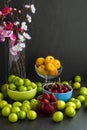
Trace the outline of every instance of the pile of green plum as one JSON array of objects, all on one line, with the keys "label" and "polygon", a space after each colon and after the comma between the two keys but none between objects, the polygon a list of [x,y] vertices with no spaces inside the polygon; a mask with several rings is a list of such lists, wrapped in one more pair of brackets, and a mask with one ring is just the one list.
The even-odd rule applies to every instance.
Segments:
[{"label": "pile of green plum", "polygon": [[33,89],[36,88],[37,85],[33,82],[30,82],[32,81],[27,78],[22,78],[18,76],[12,75],[11,74],[8,78],[8,87],[10,90],[17,91],[28,91]]}]

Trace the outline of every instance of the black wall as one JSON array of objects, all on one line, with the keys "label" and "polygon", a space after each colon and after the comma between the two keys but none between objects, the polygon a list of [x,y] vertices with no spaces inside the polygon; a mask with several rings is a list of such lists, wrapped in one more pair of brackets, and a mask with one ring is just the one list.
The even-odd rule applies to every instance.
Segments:
[{"label": "black wall", "polygon": [[[87,81],[87,57],[86,59],[87,53],[87,1],[85,0],[34,0],[34,1],[36,8],[36,14],[32,16],[32,23],[30,28],[30,32],[29,32],[32,37],[31,41],[27,41],[26,54],[27,62],[26,66],[27,72],[27,77],[28,77],[33,80],[43,80],[35,73],[34,66],[36,58],[41,56],[45,57],[48,55],[52,55],[57,58],[60,59],[63,66],[63,71],[61,75],[61,79],[64,80],[69,80],[71,79],[73,75],[78,74],[82,76],[84,81]],[[6,65],[4,59],[1,61],[0,59],[0,77],[2,81],[3,81],[5,73],[5,67]],[[22,4],[27,2],[29,0],[23,0],[19,1],[13,0],[13,5],[20,7]],[[3,51],[4,47],[0,46],[0,58],[1,60],[3,55],[4,57]]]}]

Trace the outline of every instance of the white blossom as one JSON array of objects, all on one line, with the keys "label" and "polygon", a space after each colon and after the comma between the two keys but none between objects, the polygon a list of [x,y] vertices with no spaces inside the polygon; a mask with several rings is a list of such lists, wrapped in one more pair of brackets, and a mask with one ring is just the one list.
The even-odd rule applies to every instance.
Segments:
[{"label": "white blossom", "polygon": [[18,51],[14,51],[13,48],[10,48],[10,53],[13,55],[17,55]]},{"label": "white blossom", "polygon": [[29,23],[31,23],[32,19],[30,15],[28,14],[27,13],[26,17]]},{"label": "white blossom", "polygon": [[33,3],[31,6],[31,9],[32,13],[35,13],[36,9]]},{"label": "white blossom", "polygon": [[[8,8],[10,9],[9,12],[9,18],[8,20],[8,15],[1,15],[3,14],[2,12],[4,11],[0,11],[0,17],[1,21],[0,30],[0,42],[4,42],[6,39],[10,39],[8,40],[12,43],[10,43],[11,46],[10,51],[12,55],[17,55],[19,51],[21,51],[26,47],[25,40],[30,40],[31,38],[31,37],[28,33],[28,28],[30,24],[32,21],[32,17],[30,15],[32,13],[34,14],[36,10],[36,9],[33,3],[32,3],[28,1],[28,4],[25,4],[23,9],[12,8]],[[7,6],[7,4],[6,2],[3,4],[6,4],[5,6]],[[7,0],[9,1],[8,3],[12,0]],[[23,12],[23,16],[22,14]],[[29,13],[30,11],[30,14]]]},{"label": "white blossom", "polygon": [[28,28],[26,24],[26,22],[22,22],[21,24],[21,28],[25,30],[26,32],[28,29]]},{"label": "white blossom", "polygon": [[18,21],[14,22],[14,25],[19,25],[19,23],[21,22]]},{"label": "white blossom", "polygon": [[25,40],[24,36],[19,33],[18,32],[18,37],[21,42],[25,41]]},{"label": "white blossom", "polygon": [[23,49],[24,47],[25,49],[25,43],[19,42],[18,42],[16,46],[16,47],[18,51],[22,51]]},{"label": "white blossom", "polygon": [[23,35],[26,39],[31,39],[31,36],[27,33],[24,32]]},{"label": "white blossom", "polygon": [[21,46],[19,44],[18,49],[18,51],[22,51],[23,50]]},{"label": "white blossom", "polygon": [[28,9],[30,8],[30,5],[25,5],[24,7]]},{"label": "white blossom", "polygon": [[23,49],[24,48],[26,47],[25,43],[20,43],[20,45]]},{"label": "white blossom", "polygon": [[21,48],[20,43],[17,43],[16,45],[12,47],[13,51],[22,51],[22,46]]},{"label": "white blossom", "polygon": [[17,44],[12,47],[13,51],[18,51],[18,44]]}]

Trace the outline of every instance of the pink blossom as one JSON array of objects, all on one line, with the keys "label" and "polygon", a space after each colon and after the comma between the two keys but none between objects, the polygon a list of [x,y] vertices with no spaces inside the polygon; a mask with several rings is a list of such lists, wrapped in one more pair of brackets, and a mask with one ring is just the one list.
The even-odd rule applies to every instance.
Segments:
[{"label": "pink blossom", "polygon": [[17,55],[18,53],[18,51],[14,51],[11,47],[10,49],[10,53],[13,55]]},{"label": "pink blossom", "polygon": [[10,31],[6,30],[2,30],[0,33],[1,36],[4,37],[11,37],[11,36],[13,33],[13,31],[9,30]]},{"label": "pink blossom", "polygon": [[1,17],[2,13],[0,10],[0,15]]},{"label": "pink blossom", "polygon": [[[24,7],[24,10],[21,10],[20,8],[20,10],[16,8],[9,7],[9,2],[12,0],[7,0],[8,2],[5,1],[4,4],[5,5],[3,9],[1,10],[0,11],[0,42],[4,42],[7,38],[10,41],[11,45],[10,51],[12,55],[14,55],[18,54],[18,52],[23,50],[25,47],[25,40],[30,40],[31,38],[29,34],[28,35],[28,31],[29,23],[31,23],[32,19],[28,12],[29,12],[30,9],[31,13],[35,13],[36,9],[35,10],[34,4],[30,4],[30,2],[28,6],[27,3]],[[23,12],[23,16],[22,14]]]},{"label": "pink blossom", "polygon": [[19,27],[19,32],[23,33],[24,31],[24,29],[20,28]]},{"label": "pink blossom", "polygon": [[4,17],[11,13],[12,9],[13,8],[6,7],[4,9],[3,7],[2,14],[3,18]]},{"label": "pink blossom", "polygon": [[13,23],[10,22],[6,24],[5,29],[8,30],[12,30],[13,28]]},{"label": "pink blossom", "polygon": [[16,27],[15,25],[15,30],[22,33],[24,32],[24,29],[20,27],[17,25]]},{"label": "pink blossom", "polygon": [[0,37],[0,42],[4,42],[5,40],[5,38],[4,37]]},{"label": "pink blossom", "polygon": [[13,34],[10,36],[11,44],[14,45],[15,45],[17,37],[15,34]]},{"label": "pink blossom", "polygon": [[0,26],[0,32],[5,28],[2,26]]}]

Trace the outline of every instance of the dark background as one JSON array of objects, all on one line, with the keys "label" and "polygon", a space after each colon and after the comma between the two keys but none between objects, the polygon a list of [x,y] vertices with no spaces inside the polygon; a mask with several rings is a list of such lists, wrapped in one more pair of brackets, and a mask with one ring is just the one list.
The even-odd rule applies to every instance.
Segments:
[{"label": "dark background", "polygon": [[[27,41],[26,54],[26,69],[27,75],[31,80],[35,81],[40,80],[38,81],[43,81],[43,79],[38,76],[35,72],[34,66],[36,58],[41,57],[39,56],[46,57],[47,55],[51,55],[56,58],[60,59],[63,66],[63,71],[60,77],[61,77],[62,80],[70,80],[74,75],[78,74],[82,76],[82,81],[87,81],[87,57],[86,59],[87,53],[87,1],[85,0],[34,0],[35,8],[36,6],[36,11],[35,15],[32,16],[32,21],[31,26],[29,32],[32,38],[30,41]],[[6,72],[7,63],[5,59],[5,54],[6,54],[4,46],[5,46],[2,42],[0,45],[0,82],[4,82],[5,80],[6,75],[7,71]],[[29,0],[24,0],[18,1],[12,0],[12,4],[16,7],[21,7]],[[2,2],[1,7],[3,6],[3,0],[0,0]]]},{"label": "dark background", "polygon": [[[31,79],[36,81],[37,80],[42,81],[42,77],[41,79],[35,72],[34,66],[36,58],[42,56],[44,57],[48,55],[52,55],[55,57],[60,59],[62,64],[64,68],[62,73],[61,76],[62,80],[70,80],[73,76],[73,75],[77,74],[81,75],[83,79],[82,80],[87,82],[87,57],[86,59],[87,53],[87,1],[85,0],[34,0],[34,1],[36,8],[36,13],[32,18],[32,23],[30,28],[29,33],[32,37],[31,41],[27,41],[26,56],[26,68],[27,76]],[[16,123],[11,124],[8,120],[9,119],[1,117],[0,120],[0,125],[2,130],[7,130],[5,129],[14,130],[19,130],[21,127],[21,130],[29,129],[37,130],[35,129],[42,130],[49,130],[47,129],[56,130],[83,130],[81,129],[87,130],[87,110],[84,110],[84,107],[81,107],[81,109],[77,111],[77,113],[74,119],[66,118],[60,123],[53,123],[51,119],[49,118],[43,119],[45,118],[39,118],[36,120],[32,122],[33,121],[19,121]],[[6,62],[7,57],[6,53],[5,44],[1,43],[0,44],[0,83],[6,82],[5,81],[7,73],[7,60]],[[12,0],[12,3],[14,6],[23,7],[21,6],[29,0]],[[0,0],[0,5],[2,8],[3,4],[3,0]]]}]

